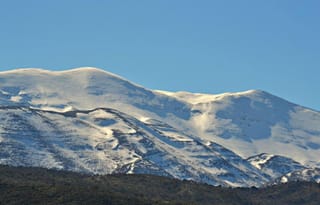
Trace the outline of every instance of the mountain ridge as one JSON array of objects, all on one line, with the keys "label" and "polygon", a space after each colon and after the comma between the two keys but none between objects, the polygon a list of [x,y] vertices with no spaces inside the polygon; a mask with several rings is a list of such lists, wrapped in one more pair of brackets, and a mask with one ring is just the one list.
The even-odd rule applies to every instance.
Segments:
[{"label": "mountain ridge", "polygon": [[[3,122],[0,126],[0,164],[30,165],[50,168],[54,167],[74,171],[94,173],[152,173],[158,175],[167,175],[182,179],[188,179],[215,185],[234,186],[260,186],[279,177],[287,171],[294,172],[301,168],[315,168],[319,166],[320,144],[320,113],[292,103],[264,91],[256,90],[215,95],[183,92],[176,93],[164,91],[150,90],[109,72],[91,67],[86,67],[65,71],[48,71],[41,69],[24,69],[4,72],[0,72],[0,117]],[[265,170],[254,166],[247,158],[258,156],[263,152],[279,156]],[[283,168],[274,166],[283,162]]]}]

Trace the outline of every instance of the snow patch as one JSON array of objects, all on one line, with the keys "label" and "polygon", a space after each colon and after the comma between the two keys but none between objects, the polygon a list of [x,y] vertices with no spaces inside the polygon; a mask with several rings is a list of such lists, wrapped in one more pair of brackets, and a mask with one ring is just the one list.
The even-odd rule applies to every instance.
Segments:
[{"label": "snow patch", "polygon": [[251,164],[259,169],[261,169],[261,165],[262,165],[269,161],[274,155],[270,154],[264,154],[259,158],[258,158],[251,160],[250,161]]},{"label": "snow patch", "polygon": [[55,106],[42,106],[39,108],[34,108],[36,109],[40,109],[45,111],[49,111],[58,112],[62,113],[71,111],[76,110],[73,106],[68,105],[66,106],[62,105],[59,105]]},{"label": "snow patch", "polygon": [[151,119],[148,117],[140,117],[139,120],[144,123],[146,123]]},{"label": "snow patch", "polygon": [[280,182],[283,183],[287,183],[288,182],[288,178],[285,176],[282,177]]},{"label": "snow patch", "polygon": [[22,98],[21,96],[12,96],[10,99],[11,101],[16,102],[20,102]]}]

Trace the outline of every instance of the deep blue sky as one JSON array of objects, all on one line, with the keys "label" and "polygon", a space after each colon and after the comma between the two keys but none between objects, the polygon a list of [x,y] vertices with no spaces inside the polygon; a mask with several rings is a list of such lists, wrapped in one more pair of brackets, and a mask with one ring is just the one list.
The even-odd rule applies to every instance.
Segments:
[{"label": "deep blue sky", "polygon": [[239,91],[251,89],[262,89],[302,105],[320,110],[320,0],[314,0],[250,0],[216,0],[143,0],[112,1],[94,0],[56,0],[52,1],[36,0],[0,0],[0,69],[5,70],[24,67],[35,67],[56,70],[60,70],[83,66],[99,67],[122,76],[134,82],[149,88],[174,91],[183,90],[195,92],[217,93]]}]

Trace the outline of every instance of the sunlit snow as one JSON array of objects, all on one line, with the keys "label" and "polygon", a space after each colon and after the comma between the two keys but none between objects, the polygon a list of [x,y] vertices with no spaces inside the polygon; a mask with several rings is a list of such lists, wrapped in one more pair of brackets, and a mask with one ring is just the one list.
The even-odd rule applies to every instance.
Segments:
[{"label": "sunlit snow", "polygon": [[[50,71],[39,69],[23,69],[0,72],[0,117],[2,122],[0,126],[0,164],[36,166],[94,173],[149,173],[199,181],[215,185],[236,186],[258,186],[283,173],[270,166],[263,171],[262,167],[270,163],[286,162],[286,170],[295,171],[300,165],[309,168],[319,166],[320,146],[320,113],[316,111],[297,105],[260,90],[252,90],[236,93],[210,94],[158,91],[147,89],[116,75],[96,68],[87,67],[64,71]],[[250,162],[245,159],[262,153],[268,153],[266,158],[261,156]],[[276,161],[270,159],[275,156],[284,156]]]}]

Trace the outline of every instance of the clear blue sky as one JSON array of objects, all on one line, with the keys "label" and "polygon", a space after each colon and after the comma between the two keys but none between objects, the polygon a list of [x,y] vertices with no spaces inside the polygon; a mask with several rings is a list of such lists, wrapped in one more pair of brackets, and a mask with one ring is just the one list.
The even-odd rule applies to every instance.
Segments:
[{"label": "clear blue sky", "polygon": [[251,89],[262,89],[302,105],[320,110],[320,0],[314,0],[232,0],[143,0],[112,1],[104,0],[0,0],[0,69],[5,70],[24,67],[33,67],[60,70],[83,66],[99,67],[122,76],[132,81],[149,88],[175,91],[182,90],[196,92],[217,93],[239,91]]}]

